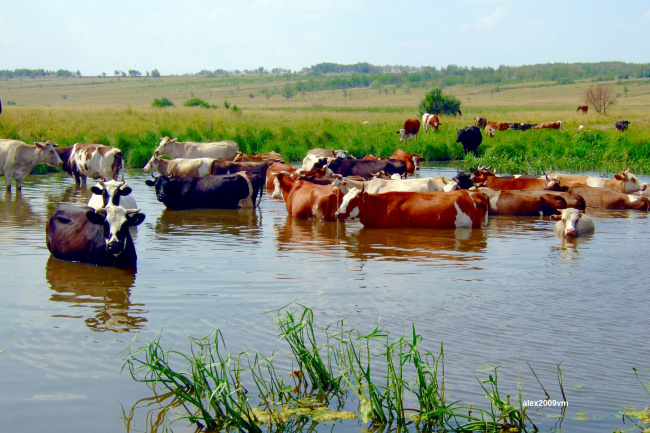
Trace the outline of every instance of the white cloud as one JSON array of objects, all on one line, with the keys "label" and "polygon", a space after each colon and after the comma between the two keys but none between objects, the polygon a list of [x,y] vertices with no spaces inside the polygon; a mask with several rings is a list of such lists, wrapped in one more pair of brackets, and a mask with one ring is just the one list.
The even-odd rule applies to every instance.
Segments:
[{"label": "white cloud", "polygon": [[490,29],[494,28],[507,17],[508,13],[506,8],[500,7],[499,6],[493,14],[486,17],[479,18],[476,22],[474,26],[476,30]]}]

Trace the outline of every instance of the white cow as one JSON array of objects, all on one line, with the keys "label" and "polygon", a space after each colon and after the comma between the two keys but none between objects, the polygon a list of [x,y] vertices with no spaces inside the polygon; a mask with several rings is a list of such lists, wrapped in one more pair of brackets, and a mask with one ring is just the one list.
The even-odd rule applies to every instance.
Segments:
[{"label": "white cow", "polygon": [[343,178],[334,180],[332,184],[339,187],[345,195],[354,187],[370,194],[379,194],[389,192],[424,192],[453,191],[458,189],[458,184],[452,179],[442,176],[435,176],[428,178],[419,178],[399,180],[391,180],[375,178],[368,181],[360,181]]},{"label": "white cow", "polygon": [[237,155],[239,151],[239,147],[237,143],[229,140],[217,142],[207,142],[203,143],[191,142],[178,142],[176,138],[172,139],[168,137],[164,137],[154,152],[155,155],[163,155],[168,156],[172,159],[183,158],[189,159],[196,158],[205,158],[222,159],[232,161]]},{"label": "white cow", "polygon": [[48,141],[44,143],[37,142],[33,145],[27,144],[21,141],[8,139],[0,139],[0,175],[5,175],[6,191],[11,191],[11,181],[12,177],[16,179],[16,189],[20,192],[22,185],[22,180],[29,175],[36,165],[43,164],[60,167],[63,163],[55,149],[57,145]]},{"label": "white cow", "polygon": [[161,157],[154,155],[148,162],[143,169],[146,172],[158,172],[162,175],[170,177],[192,177],[207,176],[212,173],[212,165],[218,160],[211,158],[178,158],[170,160],[166,160]]},{"label": "white cow", "polygon": [[554,227],[555,234],[565,237],[576,237],[594,233],[595,227],[592,219],[582,211],[574,208],[561,209],[561,215],[552,215],[550,219],[557,221]]}]

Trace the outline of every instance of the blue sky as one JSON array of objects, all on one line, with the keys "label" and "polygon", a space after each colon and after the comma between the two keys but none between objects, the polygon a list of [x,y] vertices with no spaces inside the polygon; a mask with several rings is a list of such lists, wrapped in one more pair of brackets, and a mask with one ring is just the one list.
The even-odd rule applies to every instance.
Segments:
[{"label": "blue sky", "polygon": [[348,63],[367,62],[377,65],[444,66],[451,64],[472,67],[508,65],[513,66],[552,62],[596,62],[601,61],[650,62],[650,2],[643,0],[603,1],[563,0],[450,0],[446,1],[358,0],[110,0],[0,0],[0,69],[33,68],[80,70],[83,75],[113,74],[114,70],[136,69],[143,73],[156,68],[164,75],[194,73],[204,69],[250,69],[279,67],[295,71],[322,62]]}]

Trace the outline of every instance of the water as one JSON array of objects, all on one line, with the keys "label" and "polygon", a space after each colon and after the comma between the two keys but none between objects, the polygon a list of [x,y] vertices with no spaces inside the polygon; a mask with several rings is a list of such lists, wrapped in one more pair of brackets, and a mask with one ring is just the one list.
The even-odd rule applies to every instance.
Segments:
[{"label": "water", "polygon": [[[634,366],[646,382],[650,379],[650,348],[645,339],[650,320],[647,262],[650,236],[648,214],[635,211],[589,211],[596,224],[595,236],[566,242],[554,236],[550,218],[491,217],[486,228],[477,230],[364,230],[359,223],[320,223],[289,218],[283,203],[264,196],[260,209],[235,211],[216,210],[168,211],[156,199],[140,171],[129,171],[126,178],[146,219],[134,236],[139,264],[136,272],[52,260],[45,245],[45,221],[61,200],[84,204],[91,193],[64,175],[30,176],[24,183],[23,192],[0,196],[0,363],[1,369],[0,430],[16,432],[121,431],[151,431],[149,408],[134,408],[132,421],[124,421],[139,400],[151,397],[151,391],[122,371],[122,352],[137,338],[136,346],[162,332],[164,343],[186,353],[188,336],[201,337],[210,334],[212,325],[220,327],[231,353],[250,347],[268,355],[276,348],[279,366],[289,371],[285,345],[278,341],[270,311],[294,302],[313,308],[319,329],[346,317],[347,325],[368,332],[378,323],[397,338],[414,323],[424,339],[423,348],[437,353],[444,342],[446,384],[450,398],[487,408],[487,400],[474,375],[486,379],[483,364],[497,365],[502,392],[516,396],[520,379],[528,400],[545,398],[527,364],[533,367],[554,400],[563,400],[554,370],[561,361],[568,407],[563,418],[557,408],[530,412],[541,431],[558,428],[568,431],[608,431],[631,426],[620,421],[623,406],[646,407],[650,399],[634,376]],[[364,426],[360,420],[336,424],[336,432],[359,432]],[[454,173],[450,168],[424,167],[420,176]],[[173,425],[175,431],[194,431],[182,422]],[[318,429],[331,431],[331,424]]]}]

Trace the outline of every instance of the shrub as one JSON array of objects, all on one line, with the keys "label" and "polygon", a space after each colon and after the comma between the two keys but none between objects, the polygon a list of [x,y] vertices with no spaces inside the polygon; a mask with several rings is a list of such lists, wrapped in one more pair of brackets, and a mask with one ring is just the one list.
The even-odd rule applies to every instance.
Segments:
[{"label": "shrub", "polygon": [[461,103],[458,99],[452,96],[447,96],[443,94],[440,88],[433,88],[430,92],[426,93],[424,98],[420,102],[418,106],[418,110],[421,116],[425,113],[439,114],[458,115]]},{"label": "shrub", "polygon": [[207,102],[197,97],[193,97],[185,101],[182,105],[190,107],[193,106],[198,106],[204,108],[210,108],[210,104]]},{"label": "shrub", "polygon": [[168,99],[164,97],[162,98],[155,98],[152,103],[151,105],[154,107],[165,107],[174,106],[175,104]]}]

